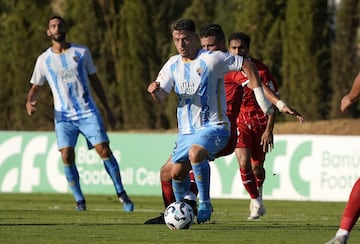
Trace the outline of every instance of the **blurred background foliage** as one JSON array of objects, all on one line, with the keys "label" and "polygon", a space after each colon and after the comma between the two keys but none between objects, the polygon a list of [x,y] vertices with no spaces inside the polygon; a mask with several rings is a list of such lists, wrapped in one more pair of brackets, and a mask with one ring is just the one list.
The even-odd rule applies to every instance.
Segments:
[{"label": "blurred background foliage", "polygon": [[[0,82],[4,85],[0,91],[0,101],[2,109],[0,116],[0,130],[53,130],[53,107],[51,95],[47,87],[42,91],[38,106],[38,112],[30,118],[26,115],[25,106],[26,96],[30,86],[29,82],[36,59],[42,51],[49,47],[51,41],[46,37],[47,19],[53,15],[60,15],[66,19],[69,29],[67,37],[68,41],[88,46],[91,51],[105,90],[118,122],[115,129],[119,131],[146,129],[169,129],[176,128],[176,97],[172,94],[164,104],[155,104],[146,90],[148,84],[155,79],[160,68],[168,58],[176,53],[172,43],[169,27],[174,20],[180,17],[194,18],[198,28],[210,23],[216,23],[222,26],[227,36],[236,31],[248,32],[252,39],[250,52],[253,57],[261,60],[269,66],[280,86],[281,97],[304,115],[307,120],[320,120],[337,118],[341,116],[338,106],[342,95],[347,92],[360,69],[359,62],[359,34],[360,0],[311,0],[307,1],[291,0],[264,0],[260,1],[244,0],[166,0],[31,0],[0,0]],[[356,117],[360,116],[360,106],[355,106],[351,111],[351,116]],[[285,121],[290,117],[280,115],[277,121]]]}]

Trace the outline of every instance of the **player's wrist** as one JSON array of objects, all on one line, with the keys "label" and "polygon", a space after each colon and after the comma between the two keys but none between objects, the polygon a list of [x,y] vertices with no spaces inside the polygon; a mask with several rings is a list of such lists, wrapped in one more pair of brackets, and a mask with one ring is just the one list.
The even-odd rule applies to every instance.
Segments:
[{"label": "player's wrist", "polygon": [[283,109],[286,105],[287,106],[285,102],[281,100],[278,100],[275,105],[276,105],[276,106],[281,113]]}]

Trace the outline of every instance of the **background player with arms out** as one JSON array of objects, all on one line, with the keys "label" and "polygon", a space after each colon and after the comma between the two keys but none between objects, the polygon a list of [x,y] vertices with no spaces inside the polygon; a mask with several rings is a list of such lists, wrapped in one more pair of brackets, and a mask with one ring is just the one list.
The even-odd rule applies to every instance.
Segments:
[{"label": "background player with arms out", "polygon": [[122,182],[118,163],[111,151],[109,144],[109,140],[99,111],[92,97],[90,84],[106,110],[107,116],[112,126],[115,125],[114,117],[110,108],[104,91],[96,72],[90,52],[87,47],[76,44],[70,43],[66,41],[66,25],[64,19],[59,16],[52,16],[48,22],[47,35],[51,38],[52,46],[50,47],[38,57],[30,82],[32,85],[27,95],[26,108],[28,115],[31,116],[36,110],[36,105],[41,87],[47,82],[52,92],[54,105],[55,127],[57,143],[63,161],[64,171],[67,180],[76,202],[76,209],[80,211],[86,210],[86,202],[80,186],[79,175],[75,162],[75,147],[79,134],[84,135],[87,141],[89,149],[94,148],[103,161],[104,166],[114,185],[118,197],[123,206],[124,211],[129,212],[133,211],[134,205],[125,192]]},{"label": "background player with arms out", "polygon": [[[327,244],[342,244],[346,243],[355,224],[360,216],[360,177],[354,184],[352,189],[341,219],[339,228],[334,238],[330,240]],[[349,93],[344,96],[341,101],[340,106],[340,110],[345,113],[346,113],[350,106],[352,106],[359,99],[360,95],[360,72],[359,72],[353,83],[352,87]]]}]

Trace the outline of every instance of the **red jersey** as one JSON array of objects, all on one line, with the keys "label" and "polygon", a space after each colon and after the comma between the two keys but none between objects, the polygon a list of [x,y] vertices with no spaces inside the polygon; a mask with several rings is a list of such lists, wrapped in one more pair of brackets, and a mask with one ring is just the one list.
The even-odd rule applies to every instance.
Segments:
[{"label": "red jersey", "polygon": [[[242,101],[238,118],[238,123],[241,122],[246,124],[250,127],[255,127],[259,125],[266,125],[267,121],[267,116],[263,112],[259,106],[256,101],[255,96],[252,90],[245,86],[243,89],[243,94]],[[258,73],[264,85],[268,86],[277,96],[278,94],[278,86],[272,74],[265,64],[264,64],[258,60],[252,58],[251,60],[256,66],[258,70]],[[236,82],[240,84],[244,83],[247,79],[246,75],[242,72],[230,72],[224,77],[225,83],[230,82]]]}]

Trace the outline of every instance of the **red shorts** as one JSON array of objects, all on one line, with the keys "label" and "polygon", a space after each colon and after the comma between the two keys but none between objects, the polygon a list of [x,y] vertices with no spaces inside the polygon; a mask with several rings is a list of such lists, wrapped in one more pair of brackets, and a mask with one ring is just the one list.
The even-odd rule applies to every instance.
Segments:
[{"label": "red shorts", "polygon": [[236,148],[246,148],[250,150],[251,154],[251,162],[254,164],[259,165],[263,165],[265,160],[265,156],[266,154],[267,153],[263,152],[263,147],[264,146],[260,145],[262,135],[266,128],[266,125],[258,125],[257,128],[249,128],[246,124],[242,123],[238,123],[237,125],[238,131],[238,138]]},{"label": "red shorts", "polygon": [[231,122],[230,137],[227,145],[221,151],[216,154],[216,158],[218,157],[225,156],[229,155],[233,153],[235,148],[236,148],[238,134],[237,136],[237,127],[235,122]]}]

